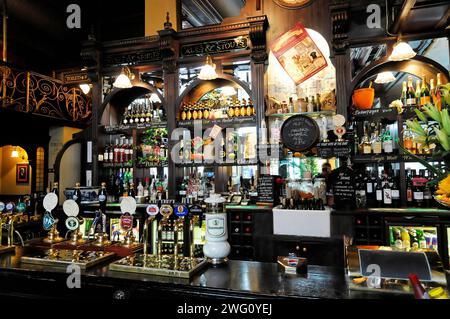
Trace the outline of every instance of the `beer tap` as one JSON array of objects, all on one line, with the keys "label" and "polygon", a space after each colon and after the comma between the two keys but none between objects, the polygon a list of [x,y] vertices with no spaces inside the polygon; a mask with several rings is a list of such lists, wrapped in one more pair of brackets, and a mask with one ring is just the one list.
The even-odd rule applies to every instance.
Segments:
[{"label": "beer tap", "polygon": [[64,202],[63,206],[63,210],[67,218],[65,222],[65,225],[68,230],[71,231],[71,237],[70,244],[74,246],[80,245],[86,243],[80,231],[80,225],[84,223],[83,219],[78,217],[79,211],[79,205],[75,200],[69,199]]},{"label": "beer tap", "polygon": [[146,211],[149,216],[146,220],[144,224],[143,236],[144,248],[143,247],[144,261],[145,261],[147,256],[148,248],[149,227],[153,222],[156,218],[159,213],[159,207],[153,202],[147,206]]}]

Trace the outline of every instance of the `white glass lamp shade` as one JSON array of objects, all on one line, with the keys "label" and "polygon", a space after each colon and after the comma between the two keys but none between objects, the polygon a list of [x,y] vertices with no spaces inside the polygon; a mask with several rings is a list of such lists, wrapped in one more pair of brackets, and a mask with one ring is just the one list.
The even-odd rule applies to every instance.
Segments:
[{"label": "white glass lamp shade", "polygon": [[224,96],[233,96],[237,94],[237,92],[235,88],[231,86],[226,86],[222,88],[221,91]]},{"label": "white glass lamp shade", "polygon": [[379,73],[377,77],[374,82],[378,84],[385,84],[390,83],[396,80],[395,79],[395,78],[391,71],[390,73],[389,71],[387,72],[385,72]]},{"label": "white glass lamp shade", "polygon": [[90,92],[90,88],[91,89],[89,84],[80,84],[79,86],[83,93],[86,95]]},{"label": "white glass lamp shade", "polygon": [[208,55],[206,62],[206,63],[202,68],[199,75],[198,76],[199,79],[204,80],[213,80],[217,78],[218,78],[218,76],[216,72],[216,65],[212,62],[212,58],[209,56]]},{"label": "white glass lamp shade", "polygon": [[402,61],[410,59],[416,56],[416,54],[409,44],[405,42],[399,42],[394,46],[393,51],[389,58],[390,61]]}]

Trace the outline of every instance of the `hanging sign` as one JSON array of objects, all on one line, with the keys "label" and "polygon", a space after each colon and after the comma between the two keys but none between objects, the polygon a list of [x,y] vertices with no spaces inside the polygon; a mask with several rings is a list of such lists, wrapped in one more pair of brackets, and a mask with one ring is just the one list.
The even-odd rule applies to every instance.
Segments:
[{"label": "hanging sign", "polygon": [[301,23],[297,23],[294,28],[290,30],[277,39],[275,43],[271,47],[272,52],[287,73],[297,85],[301,84],[328,66],[326,59],[318,47],[309,35],[307,31]]},{"label": "hanging sign", "polygon": [[181,56],[192,56],[201,55],[201,56],[209,54],[211,55],[216,54],[231,52],[250,49],[250,42],[248,36],[241,36],[233,38],[209,41],[191,44],[181,45]]}]

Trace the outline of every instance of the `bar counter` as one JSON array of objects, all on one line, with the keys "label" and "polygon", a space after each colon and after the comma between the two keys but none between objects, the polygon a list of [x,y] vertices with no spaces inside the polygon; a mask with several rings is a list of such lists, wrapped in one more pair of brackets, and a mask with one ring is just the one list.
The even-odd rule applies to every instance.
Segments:
[{"label": "bar counter", "polygon": [[190,279],[186,279],[119,272],[109,270],[108,263],[101,264],[81,272],[81,289],[68,289],[66,282],[70,274],[66,273],[66,267],[55,267],[27,264],[21,262],[20,257],[28,248],[17,247],[15,253],[0,254],[0,295],[5,297],[60,298],[69,298],[84,299],[92,297],[106,299],[150,298],[157,299],[219,299],[223,298],[268,299],[355,299],[368,298],[372,299],[397,297],[412,298],[411,295],[390,295],[374,292],[349,291],[347,284],[344,269],[322,266],[309,265],[307,276],[285,274],[278,270],[277,264],[246,261],[231,260],[225,265],[218,267],[209,266]]}]

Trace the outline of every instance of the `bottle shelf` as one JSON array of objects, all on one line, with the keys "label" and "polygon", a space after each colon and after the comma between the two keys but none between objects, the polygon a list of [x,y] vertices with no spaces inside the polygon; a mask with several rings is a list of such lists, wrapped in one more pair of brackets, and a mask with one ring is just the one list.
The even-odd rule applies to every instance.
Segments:
[{"label": "bottle shelf", "polygon": [[165,128],[167,127],[167,123],[166,121],[162,121],[160,122],[146,123],[142,123],[131,125],[119,125],[107,126],[103,126],[103,129],[104,133],[111,135],[124,134],[131,134],[131,131],[135,129],[138,130],[144,130],[152,128]]},{"label": "bottle shelf", "polygon": [[258,165],[258,161],[247,161],[243,163],[235,163],[237,162],[231,163],[226,162],[222,163],[210,163],[204,162],[196,163],[198,162],[184,163],[179,163],[175,165],[178,167],[200,167],[204,166],[209,167],[218,167],[237,166],[251,166]]},{"label": "bottle shelf", "polygon": [[[417,160],[410,155],[406,154],[358,154],[353,157],[353,162],[357,164],[383,163],[410,162],[417,162]],[[441,160],[433,158],[429,155],[430,156],[424,155],[415,155],[429,162],[440,162]]]},{"label": "bottle shelf", "polygon": [[384,120],[393,121],[393,122],[397,120],[400,115],[404,119],[408,119],[412,118],[416,116],[416,114],[413,108],[405,108],[401,114],[398,113],[397,108],[388,108],[382,107],[384,108],[374,108],[366,110],[361,110],[352,108],[352,116],[355,121],[370,120]]},{"label": "bottle shelf", "polygon": [[122,164],[116,163],[106,163],[104,162],[100,165],[104,168],[133,168],[133,164],[128,164],[120,163]]},{"label": "bottle shelf", "polygon": [[232,127],[249,127],[256,126],[256,116],[251,116],[249,117],[243,117],[227,118],[211,120],[206,119],[198,120],[189,120],[179,121],[177,124],[178,127],[187,128],[192,128],[196,125],[202,125],[203,128],[209,128],[217,125],[223,128]]},{"label": "bottle shelf", "polygon": [[311,112],[291,113],[275,113],[267,116],[270,118],[281,118],[285,119],[296,115],[301,115],[313,117],[328,116],[333,116],[337,113],[336,112],[335,110],[329,110],[325,111]]}]

